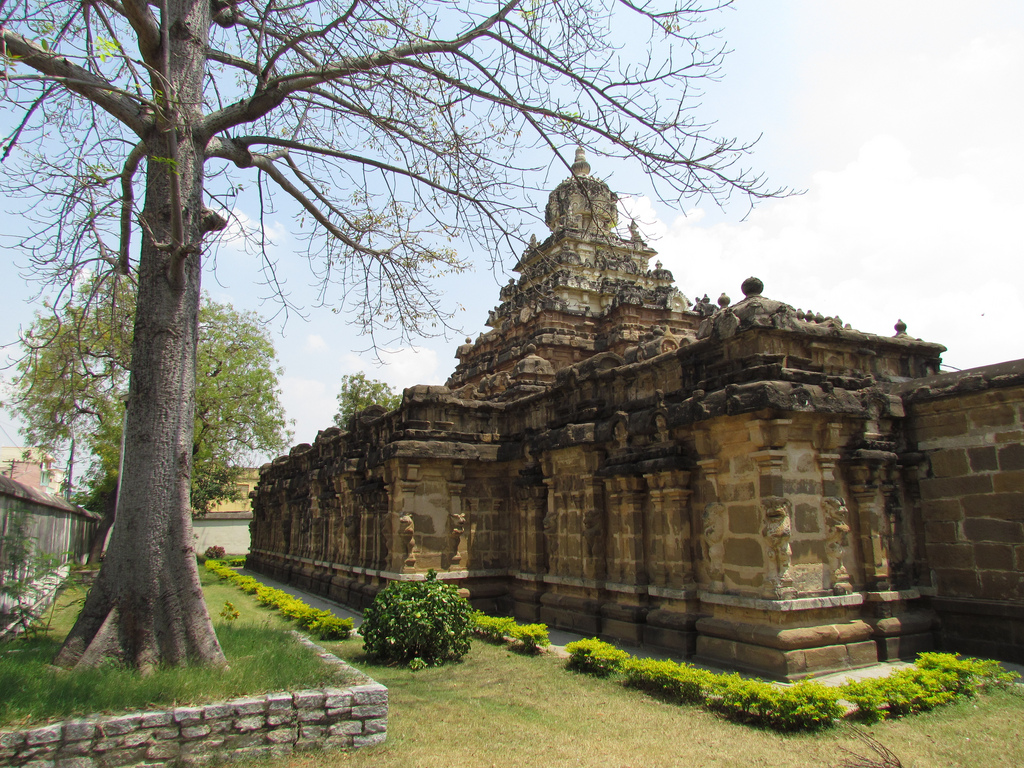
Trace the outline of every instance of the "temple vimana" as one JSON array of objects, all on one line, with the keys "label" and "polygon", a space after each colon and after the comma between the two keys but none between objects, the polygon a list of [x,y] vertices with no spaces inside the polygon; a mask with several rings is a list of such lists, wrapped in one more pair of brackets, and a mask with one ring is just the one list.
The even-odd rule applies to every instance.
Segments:
[{"label": "temple vimana", "polygon": [[396,411],[372,407],[263,467],[253,501],[251,568],[348,605],[363,608],[388,580],[421,579],[430,568],[457,585],[479,609],[785,680],[912,656],[933,647],[1024,662],[1024,360],[957,373],[939,373],[943,346],[913,338],[899,321],[892,337],[859,332],[838,319],[769,298],[760,279],[744,280],[739,298],[686,300],[634,225],[620,237],[616,195],[596,176],[580,151],[569,177],[550,194],[544,215],[551,234],[528,245],[486,322],[489,330],[457,348],[458,364],[445,386],[411,386]]}]

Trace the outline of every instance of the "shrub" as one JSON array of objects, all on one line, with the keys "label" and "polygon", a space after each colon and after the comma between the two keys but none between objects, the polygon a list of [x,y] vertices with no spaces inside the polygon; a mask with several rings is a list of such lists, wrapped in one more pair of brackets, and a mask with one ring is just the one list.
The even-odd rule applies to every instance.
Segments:
[{"label": "shrub", "polygon": [[220,546],[209,546],[204,553],[204,557],[208,560],[218,560],[224,558],[226,553],[225,549]]},{"label": "shrub", "polygon": [[780,731],[817,730],[831,726],[844,712],[838,691],[813,681],[802,681],[790,686],[783,687],[759,680],[744,679],[735,675],[718,675],[713,695],[709,697],[708,704],[731,719]]},{"label": "shrub", "polygon": [[625,685],[648,692],[677,703],[703,703],[712,689],[716,687],[716,674],[687,665],[668,660],[642,659],[630,658],[620,663],[620,669],[625,676]]},{"label": "shrub", "polygon": [[568,667],[576,671],[601,677],[606,677],[619,669],[622,664],[632,658],[628,653],[608,643],[595,638],[591,638],[573,642],[566,645],[566,650],[570,655]]},{"label": "shrub", "polygon": [[929,710],[957,699],[975,695],[979,689],[987,685],[1003,686],[1018,681],[1019,675],[1007,672],[995,661],[963,658],[955,654],[927,653],[920,655],[913,668],[899,670],[886,677],[848,683],[841,688],[842,696],[856,705],[860,719],[874,721]]},{"label": "shrub", "polygon": [[547,624],[540,623],[519,625],[514,622],[510,634],[524,652],[529,653],[537,653],[539,648],[549,646],[550,642]]},{"label": "shrub", "polygon": [[371,606],[366,609],[360,631],[364,639],[363,649],[372,657],[383,662],[406,664],[418,657],[431,666],[461,659],[469,651],[473,629],[472,611],[467,601],[459,595],[456,588],[436,579],[436,572],[430,570],[425,581],[392,582],[379,592]]},{"label": "shrub", "polygon": [[514,629],[517,625],[514,619],[510,617],[493,617],[478,611],[472,614],[471,618],[475,633],[493,642],[504,643],[506,637],[511,636]]}]

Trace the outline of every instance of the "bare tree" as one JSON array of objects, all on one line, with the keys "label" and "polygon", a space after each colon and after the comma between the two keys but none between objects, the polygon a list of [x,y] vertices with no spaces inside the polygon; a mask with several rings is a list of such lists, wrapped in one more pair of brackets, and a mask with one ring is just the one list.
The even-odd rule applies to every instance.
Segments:
[{"label": "bare tree", "polygon": [[[687,0],[663,9],[652,0],[513,0],[505,2],[378,0],[249,3],[239,0],[93,0],[85,3],[0,1],[3,98],[16,115],[3,150],[7,197],[27,201],[23,214],[33,229],[23,244],[39,277],[70,286],[83,270],[133,273],[138,286],[127,423],[125,472],[117,523],[102,572],[58,659],[59,664],[92,664],[111,656],[144,670],[160,663],[225,663],[203,603],[193,554],[188,500],[193,417],[197,315],[202,257],[212,234],[224,229],[241,183],[254,184],[264,211],[277,194],[300,205],[310,264],[323,281],[325,302],[336,296],[364,331],[418,334],[443,315],[429,281],[433,273],[465,266],[447,243],[460,234],[493,243],[512,234],[531,149],[546,148],[568,168],[576,144],[600,155],[630,159],[657,180],[662,199],[707,194],[720,201],[735,192],[752,199],[778,194],[740,166],[747,147],[715,135],[693,115],[695,89],[718,71],[723,51],[706,27],[705,14],[727,4]],[[266,258],[263,278],[275,282],[274,264]]]}]

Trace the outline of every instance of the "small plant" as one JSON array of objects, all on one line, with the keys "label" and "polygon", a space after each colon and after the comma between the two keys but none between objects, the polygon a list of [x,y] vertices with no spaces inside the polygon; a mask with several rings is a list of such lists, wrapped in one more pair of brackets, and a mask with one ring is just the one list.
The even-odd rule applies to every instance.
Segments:
[{"label": "small plant", "polygon": [[567,666],[573,670],[600,677],[606,677],[619,670],[620,666],[632,658],[628,653],[606,642],[600,640],[595,637],[573,642],[566,645],[566,651],[571,655]]},{"label": "small plant", "polygon": [[930,710],[960,698],[973,696],[986,685],[1005,686],[1020,678],[1014,673],[1008,673],[996,662],[961,657],[955,654],[926,653],[920,655],[914,667],[897,671],[886,677],[848,683],[841,688],[842,696],[857,706],[859,718],[869,722]]},{"label": "small plant", "polygon": [[547,624],[539,623],[520,625],[513,622],[510,635],[522,652],[532,654],[539,652],[539,648],[551,646]]},{"label": "small plant", "polygon": [[717,688],[719,676],[707,671],[669,660],[643,659],[631,658],[620,663],[620,668],[625,677],[625,685],[656,695],[676,703],[705,703],[709,692]]},{"label": "small plant", "polygon": [[39,548],[36,540],[29,535],[29,525],[27,515],[23,512],[13,512],[10,516],[6,531],[0,538],[0,607],[4,608],[0,615],[5,624],[13,624],[15,631],[30,633],[40,628],[42,618],[60,582],[62,569],[68,553],[46,553]]},{"label": "small plant", "polygon": [[224,606],[219,615],[226,621],[230,622],[235,620],[240,617],[240,613],[230,601],[225,601]]},{"label": "small plant", "polygon": [[471,614],[475,632],[488,640],[499,643],[505,643],[505,638],[511,636],[514,629],[517,625],[515,620],[510,617],[493,617],[478,611]]},{"label": "small plant", "polygon": [[425,581],[392,582],[379,592],[373,603],[365,612],[360,631],[364,639],[363,648],[372,657],[382,662],[407,664],[419,657],[425,664],[436,665],[461,659],[469,650],[473,628],[471,608],[455,587],[438,580],[434,571],[430,570]]},{"label": "small plant", "polygon": [[208,560],[219,560],[225,557],[226,552],[223,546],[209,546],[204,553],[204,557]]},{"label": "small plant", "polygon": [[416,657],[409,661],[408,666],[409,670],[414,672],[419,671],[428,667],[428,665],[422,658]]},{"label": "small plant", "polygon": [[784,687],[758,680],[743,679],[738,674],[718,676],[713,694],[708,699],[709,705],[733,720],[770,728],[779,731],[818,730],[832,726],[845,712],[839,702],[840,695],[837,690],[813,681],[801,681],[791,686]]}]

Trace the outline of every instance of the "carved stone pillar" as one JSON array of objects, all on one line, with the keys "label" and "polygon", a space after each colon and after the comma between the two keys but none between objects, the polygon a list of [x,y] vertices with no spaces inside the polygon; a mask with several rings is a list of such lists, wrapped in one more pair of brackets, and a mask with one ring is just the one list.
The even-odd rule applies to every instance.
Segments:
[{"label": "carved stone pillar", "polygon": [[538,574],[546,571],[544,518],[547,507],[547,488],[540,479],[523,477],[516,486],[514,497],[517,507],[517,559],[519,569],[527,573]]},{"label": "carved stone pillar", "polygon": [[862,563],[866,589],[874,591],[891,589],[892,585],[889,551],[891,527],[887,511],[886,486],[891,491],[891,485],[887,484],[883,462],[878,460],[863,459],[853,461],[849,466],[851,496],[856,507]]},{"label": "carved stone pillar", "polygon": [[609,578],[627,584],[645,584],[647,580],[644,564],[643,498],[644,484],[643,478],[631,476],[618,476],[607,479],[605,484],[609,494],[610,523],[609,534],[612,539],[609,567]]},{"label": "carved stone pillar", "polygon": [[449,569],[459,566],[462,560],[459,548],[466,525],[466,515],[463,510],[462,493],[466,484],[462,482],[464,469],[462,465],[456,464],[452,466],[448,488],[450,500],[449,512],[446,522],[444,549],[441,553],[441,564],[443,568]]},{"label": "carved stone pillar", "polygon": [[546,509],[542,522],[542,529],[544,541],[544,572],[555,576],[559,571],[558,564],[559,548],[559,513],[557,499],[554,490],[554,479],[546,476],[543,480],[545,487]]},{"label": "carved stone pillar", "polygon": [[691,548],[691,529],[688,511],[690,494],[689,485],[690,471],[671,471],[643,475],[648,487],[649,504],[646,528],[647,548],[647,568],[651,583],[660,586],[670,586],[678,589],[693,582],[693,566]]},{"label": "carved stone pillar", "polygon": [[764,551],[764,559],[767,569],[765,576],[763,593],[765,597],[776,599],[792,597],[795,593],[790,575],[791,559],[792,505],[789,500],[781,496],[765,496],[761,498],[762,532]]}]

